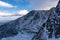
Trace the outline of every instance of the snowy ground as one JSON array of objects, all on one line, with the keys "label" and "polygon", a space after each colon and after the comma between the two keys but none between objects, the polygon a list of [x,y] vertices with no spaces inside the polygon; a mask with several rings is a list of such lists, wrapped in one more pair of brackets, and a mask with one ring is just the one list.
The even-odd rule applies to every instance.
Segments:
[{"label": "snowy ground", "polygon": [[53,37],[52,39],[47,39],[50,40],[60,40],[60,38],[57,39]]},{"label": "snowy ground", "polygon": [[4,40],[31,40],[32,37],[33,39],[34,34],[30,34],[24,33],[24,34],[19,32],[18,35],[17,35],[13,37],[9,37],[1,39]]},{"label": "snowy ground", "polygon": [[[1,40],[31,40],[33,38],[34,34],[26,34],[28,33],[24,34],[23,34],[19,32],[19,34],[13,37],[2,38],[4,39]],[[53,37],[54,38],[48,39],[46,40],[60,40],[60,38],[57,39]]]}]

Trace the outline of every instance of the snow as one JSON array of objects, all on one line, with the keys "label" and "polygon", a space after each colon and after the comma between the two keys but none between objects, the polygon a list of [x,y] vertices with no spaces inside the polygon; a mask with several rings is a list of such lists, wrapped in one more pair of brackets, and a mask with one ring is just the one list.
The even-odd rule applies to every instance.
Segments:
[{"label": "snow", "polygon": [[18,35],[17,35],[13,37],[9,37],[1,39],[3,40],[31,40],[33,38],[34,34],[22,33],[19,32]]},{"label": "snow", "polygon": [[57,39],[53,37],[53,38],[47,40],[60,40],[60,38]]}]

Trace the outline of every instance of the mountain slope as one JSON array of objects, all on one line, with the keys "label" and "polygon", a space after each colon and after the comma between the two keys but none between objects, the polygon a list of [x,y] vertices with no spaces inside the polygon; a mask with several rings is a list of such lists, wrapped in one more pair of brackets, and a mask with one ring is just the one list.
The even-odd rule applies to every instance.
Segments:
[{"label": "mountain slope", "polygon": [[[59,39],[57,39],[58,38],[60,37],[60,31],[59,28],[60,28],[60,15],[59,15],[60,14],[60,6],[59,5],[60,5],[60,0],[58,4],[56,7],[54,7],[49,10],[33,10],[29,12],[28,14],[22,17],[17,19],[17,20],[11,21],[12,22],[6,23],[6,24],[0,26],[0,38],[9,37],[4,39],[5,40],[6,39],[6,40],[8,39],[9,40],[11,39],[11,40],[50,40],[50,39],[53,40],[52,38],[54,38],[56,39],[59,40]],[[58,30],[59,30],[59,31]],[[2,40],[3,40],[3,39]]]},{"label": "mountain slope", "polygon": [[[7,32],[9,30],[11,29],[13,31],[13,34],[15,31],[13,31],[13,30],[16,30],[23,33],[25,32],[25,33],[32,34],[34,35],[36,32],[38,32],[39,29],[41,24],[41,25],[47,21],[49,14],[47,13],[47,11],[36,11],[36,10],[34,10],[28,13],[27,15],[24,16],[25,16],[18,19],[9,23],[7,23],[7,24],[3,25],[0,27],[1,29],[0,30],[4,32],[6,31],[6,33],[7,35],[5,35],[6,37],[7,35],[9,36]],[[2,37],[4,37],[3,35]],[[28,26],[29,25],[29,26]],[[6,28],[5,27],[6,27]],[[4,28],[5,28],[5,29]],[[28,40],[29,40],[29,39]]]},{"label": "mountain slope", "polygon": [[[52,8],[53,10],[50,10],[50,14],[48,19],[47,22],[42,25],[42,28],[40,28],[40,30],[38,31],[38,33],[36,33],[36,35],[32,38],[32,40],[60,40],[60,1],[58,2],[58,5],[56,6],[56,8]],[[43,28],[43,29],[42,28]],[[42,32],[41,32],[42,31]]]}]

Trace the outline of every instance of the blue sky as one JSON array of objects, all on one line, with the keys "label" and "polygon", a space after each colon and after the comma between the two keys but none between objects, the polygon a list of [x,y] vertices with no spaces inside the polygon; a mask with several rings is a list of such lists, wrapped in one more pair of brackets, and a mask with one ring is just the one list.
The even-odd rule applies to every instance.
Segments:
[{"label": "blue sky", "polygon": [[7,13],[5,12],[12,13],[13,13],[20,10],[25,10],[29,11],[34,10],[47,10],[51,8],[51,7],[55,7],[58,1],[59,0],[0,0],[0,12],[4,12]]},{"label": "blue sky", "polygon": [[14,12],[12,11],[14,11],[26,9],[29,10],[28,6],[29,2],[25,1],[17,2],[18,0],[17,1],[13,0],[0,0],[4,2],[5,2],[14,6],[16,6],[16,8],[10,8],[4,7],[0,7],[1,10],[6,10]]}]

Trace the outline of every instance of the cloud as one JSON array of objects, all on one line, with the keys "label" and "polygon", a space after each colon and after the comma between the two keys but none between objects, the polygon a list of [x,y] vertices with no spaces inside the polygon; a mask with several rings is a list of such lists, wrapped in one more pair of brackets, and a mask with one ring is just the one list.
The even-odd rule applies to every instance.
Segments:
[{"label": "cloud", "polygon": [[4,23],[8,22],[12,20],[16,20],[18,18],[23,16],[27,14],[29,12],[26,10],[21,10],[17,11],[13,13],[1,12],[0,13],[0,22],[1,24],[3,20],[3,24]]},{"label": "cloud", "polygon": [[26,10],[20,10],[16,12],[13,13],[16,15],[21,15],[22,16],[27,14],[29,12]]},{"label": "cloud", "polygon": [[51,8],[56,6],[58,2],[58,0],[13,0],[16,2],[22,2],[26,1],[30,3],[29,4],[27,7],[32,9],[35,10],[33,9],[40,10],[47,10]]},{"label": "cloud", "polygon": [[11,15],[10,13],[0,12],[0,16],[4,16]]},{"label": "cloud", "polygon": [[59,0],[29,0],[29,4],[30,2],[29,7],[30,7],[34,9],[36,9],[39,10],[37,9],[42,10],[47,10],[51,8],[51,7],[55,7],[57,5],[58,1]]},{"label": "cloud", "polygon": [[5,7],[12,8],[17,6],[14,6],[8,3],[1,1],[0,2],[0,6],[3,7]]},{"label": "cloud", "polygon": [[10,13],[6,12],[0,12],[0,16],[23,16],[27,14],[29,12],[26,10],[21,10],[14,12]]}]

